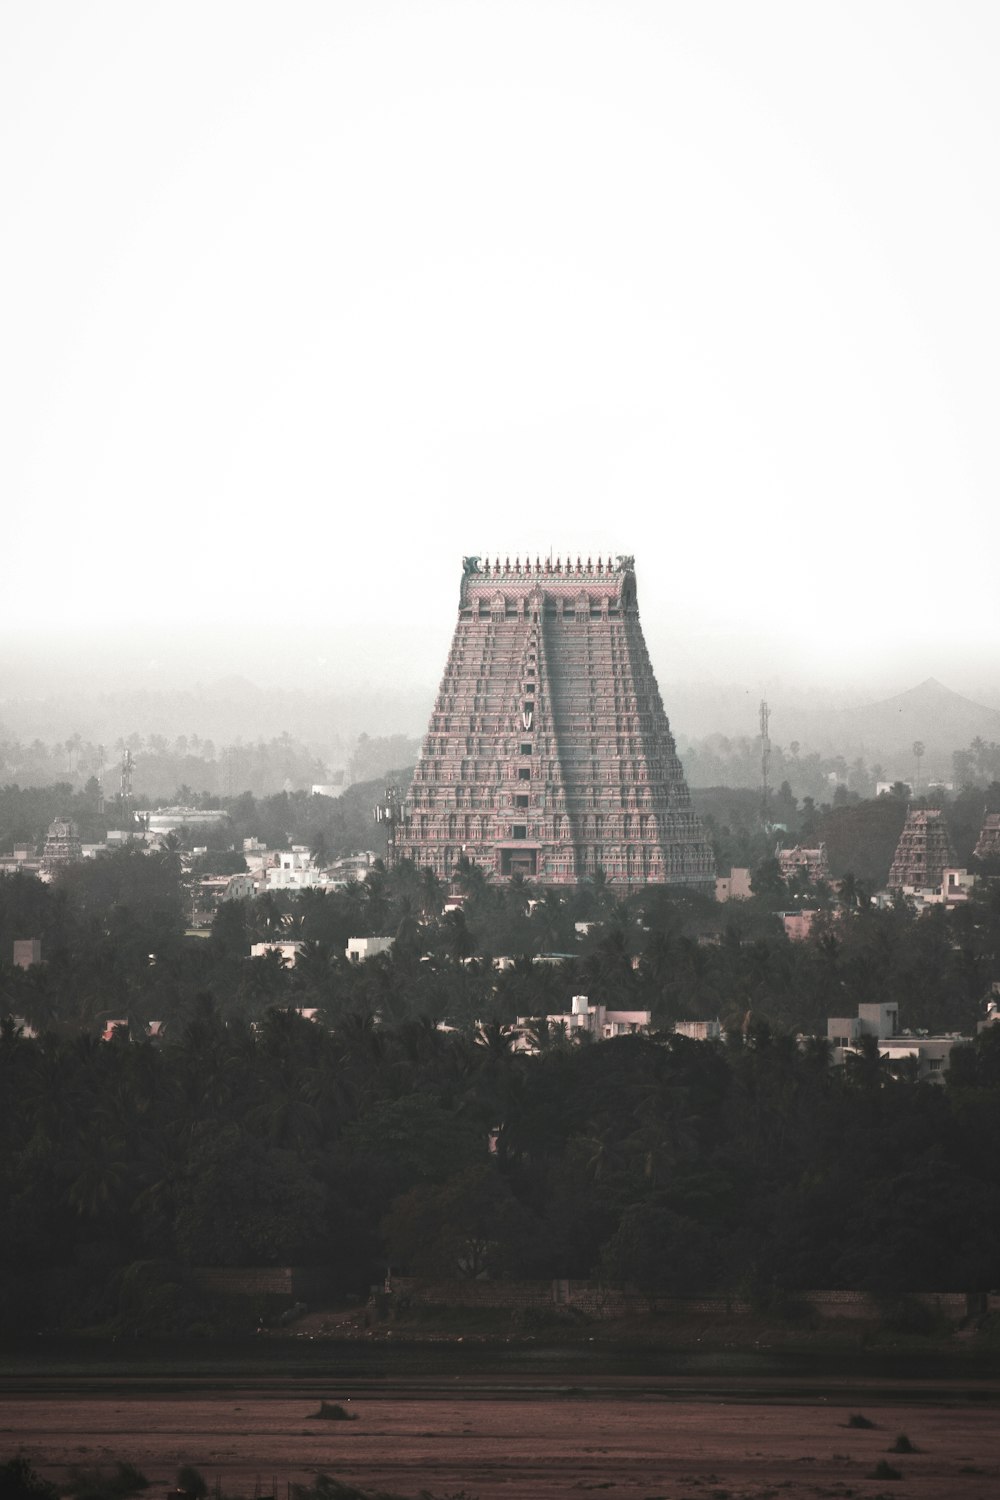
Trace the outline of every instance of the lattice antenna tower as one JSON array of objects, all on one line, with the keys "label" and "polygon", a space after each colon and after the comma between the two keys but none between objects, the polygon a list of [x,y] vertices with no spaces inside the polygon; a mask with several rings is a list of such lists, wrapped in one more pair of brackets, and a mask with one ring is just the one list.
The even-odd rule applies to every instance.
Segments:
[{"label": "lattice antenna tower", "polygon": [[761,822],[766,829],[769,825],[769,799],[770,795],[769,774],[771,747],[768,728],[769,724],[770,712],[766,699],[762,699],[760,704],[759,719],[761,746]]},{"label": "lattice antenna tower", "polygon": [[394,869],[397,858],[397,833],[402,817],[402,808],[399,789],[395,783],[390,783],[386,786],[383,800],[373,808],[373,816],[376,822],[386,826],[386,864],[388,869]]},{"label": "lattice antenna tower", "polygon": [[97,810],[99,814],[103,814],[105,810],[104,779],[105,773],[105,748],[102,744],[98,744],[98,805]]},{"label": "lattice antenna tower", "polygon": [[120,801],[123,824],[124,828],[130,828],[133,820],[133,774],[135,766],[135,762],[130,750],[126,748],[123,752],[121,763],[120,784]]}]

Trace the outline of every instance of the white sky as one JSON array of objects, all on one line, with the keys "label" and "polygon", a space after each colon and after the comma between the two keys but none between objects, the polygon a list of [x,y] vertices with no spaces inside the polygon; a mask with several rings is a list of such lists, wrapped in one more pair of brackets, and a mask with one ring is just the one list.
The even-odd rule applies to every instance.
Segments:
[{"label": "white sky", "polygon": [[[9,0],[0,10],[0,460],[8,641],[57,651],[102,629],[141,639],[192,629],[250,679],[278,671],[436,683],[453,626],[463,552],[634,552],[642,617],[660,679],[875,681],[900,688],[932,672],[957,687],[996,679],[1000,655],[1000,591],[997,587],[1000,283],[1000,5],[990,3],[547,0],[255,3]],[[260,643],[272,627],[282,647],[271,660]]]}]

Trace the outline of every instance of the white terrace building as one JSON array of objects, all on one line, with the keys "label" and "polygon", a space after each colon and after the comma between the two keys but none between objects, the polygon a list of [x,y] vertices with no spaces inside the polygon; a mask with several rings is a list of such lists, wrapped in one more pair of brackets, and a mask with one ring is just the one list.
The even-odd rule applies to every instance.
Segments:
[{"label": "white terrace building", "polygon": [[[651,1012],[647,1010],[620,1011],[607,1009],[603,1004],[590,1004],[588,996],[573,996],[569,1012],[548,1015],[544,1018],[550,1028],[562,1028],[570,1039],[578,1040],[587,1035],[597,1040],[605,1040],[624,1035],[648,1033],[651,1023]],[[517,1034],[513,1050],[522,1051],[538,1051],[532,1030],[537,1018],[517,1017],[515,1029]]]}]

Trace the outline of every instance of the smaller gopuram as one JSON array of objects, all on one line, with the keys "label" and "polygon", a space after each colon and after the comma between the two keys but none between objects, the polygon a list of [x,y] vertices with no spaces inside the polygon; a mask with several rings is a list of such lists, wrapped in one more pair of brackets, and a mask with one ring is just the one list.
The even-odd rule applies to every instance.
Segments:
[{"label": "smaller gopuram", "polygon": [[985,813],[984,820],[974,852],[974,857],[978,859],[991,859],[1000,858],[1000,813]]},{"label": "smaller gopuram", "polygon": [[889,873],[888,887],[893,890],[905,887],[932,888],[941,886],[945,869],[956,866],[957,860],[943,812],[939,809],[909,809]]}]

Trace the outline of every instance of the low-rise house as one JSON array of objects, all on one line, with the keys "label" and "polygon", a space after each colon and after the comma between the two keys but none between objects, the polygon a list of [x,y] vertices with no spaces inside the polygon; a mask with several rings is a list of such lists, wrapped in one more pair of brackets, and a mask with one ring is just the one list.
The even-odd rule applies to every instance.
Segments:
[{"label": "low-rise house", "polygon": [[348,961],[355,963],[363,962],[372,957],[388,951],[392,946],[394,939],[390,936],[350,937],[345,952]]},{"label": "low-rise house", "polygon": [[331,862],[327,868],[333,884],[337,886],[345,885],[353,881],[362,882],[379,857],[372,851],[359,851],[339,857]]},{"label": "low-rise house", "polygon": [[[597,1040],[606,1040],[623,1035],[648,1033],[651,1023],[651,1012],[647,1010],[632,1010],[628,1011],[610,1010],[602,1004],[591,1004],[587,996],[573,996],[571,1002],[571,1011],[547,1015],[544,1019],[549,1027],[564,1030],[568,1038],[575,1039],[587,1035]],[[533,1032],[538,1018],[519,1016],[516,1021],[513,1051],[537,1051],[539,1046]]]},{"label": "low-rise house", "polygon": [[900,891],[907,902],[919,913],[931,907],[942,906],[950,910],[967,903],[978,878],[963,868],[950,866],[943,869],[940,884],[922,886],[907,884],[892,890],[887,889],[879,892],[874,899],[876,906],[884,908],[892,905]]},{"label": "low-rise house", "polygon": [[294,967],[301,950],[301,944],[294,940],[270,940],[252,944],[250,950],[250,958],[264,957],[270,953],[279,953],[286,964],[290,967]]},{"label": "low-rise house", "polygon": [[145,831],[152,834],[162,836],[181,829],[220,827],[230,822],[230,813],[224,809],[201,809],[184,806],[174,806],[166,808],[140,810],[136,815]]},{"label": "low-rise house", "polygon": [[821,914],[818,909],[803,909],[779,913],[786,935],[790,941],[803,941],[809,937],[816,922]]},{"label": "low-rise house", "polygon": [[701,1021],[677,1021],[673,1027],[675,1034],[695,1040],[722,1040],[724,1035],[720,1021],[716,1019]]},{"label": "low-rise house", "polygon": [[42,867],[42,861],[41,856],[36,854],[33,846],[21,843],[15,844],[12,854],[0,856],[0,873],[7,874],[25,873],[30,874],[40,874]]},{"label": "low-rise house", "polygon": [[227,901],[252,899],[257,895],[258,879],[248,871],[225,875],[203,877],[194,883],[192,920],[195,927],[210,926],[217,908]]},{"label": "low-rise house", "polygon": [[833,1063],[844,1064],[847,1055],[859,1053],[862,1037],[872,1037],[877,1041],[879,1054],[891,1064],[909,1064],[917,1069],[917,1077],[940,1081],[947,1070],[951,1051],[967,1039],[958,1033],[935,1036],[920,1032],[901,1031],[899,1027],[898,1006],[893,1003],[871,1003],[859,1005],[857,1017],[828,1018],[826,1035],[833,1046]]},{"label": "low-rise house", "polygon": [[42,955],[41,940],[36,938],[15,940],[13,944],[13,962],[14,966],[27,969],[42,962]]},{"label": "low-rise house", "polygon": [[330,884],[327,874],[315,865],[308,849],[304,846],[295,846],[290,850],[278,851],[274,861],[266,869],[266,887],[268,891],[292,891],[326,886]]},{"label": "low-rise house", "polygon": [[732,900],[743,900],[751,898],[751,873],[749,868],[741,867],[731,867],[729,875],[716,877],[715,885],[715,898],[717,902],[724,902]]},{"label": "low-rise house", "polygon": [[782,878],[788,882],[803,878],[814,884],[820,880],[830,882],[830,870],[825,845],[821,843],[815,848],[805,848],[798,846],[788,849],[777,847],[775,853]]}]

